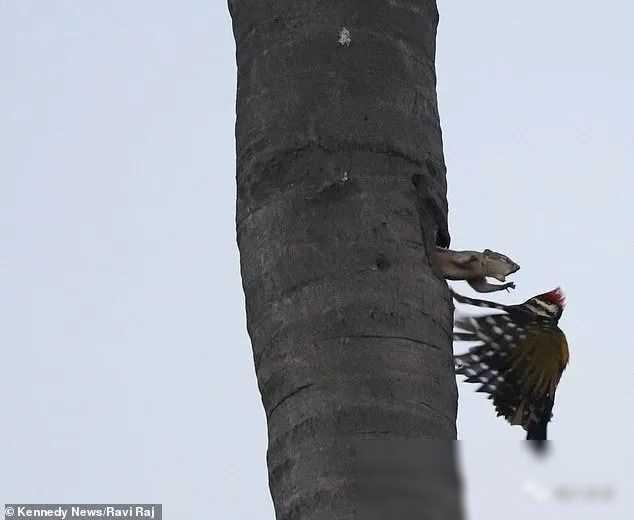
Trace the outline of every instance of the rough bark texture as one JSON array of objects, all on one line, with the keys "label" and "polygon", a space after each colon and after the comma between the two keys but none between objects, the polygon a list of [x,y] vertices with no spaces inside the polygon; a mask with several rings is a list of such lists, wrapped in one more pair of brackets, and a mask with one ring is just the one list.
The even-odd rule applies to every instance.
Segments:
[{"label": "rough bark texture", "polygon": [[438,18],[434,0],[229,0],[237,48],[238,80],[237,107],[237,232],[249,331],[252,341],[257,376],[268,421],[269,443],[269,482],[278,519],[400,518],[460,519],[460,494],[453,448],[457,396],[451,351],[452,307],[445,282],[431,271],[430,256],[435,244],[448,245],[445,169],[435,87],[435,34]]}]

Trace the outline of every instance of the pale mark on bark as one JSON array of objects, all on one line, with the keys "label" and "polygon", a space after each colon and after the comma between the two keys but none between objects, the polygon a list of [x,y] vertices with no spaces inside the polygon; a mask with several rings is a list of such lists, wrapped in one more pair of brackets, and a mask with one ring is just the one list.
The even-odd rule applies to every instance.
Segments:
[{"label": "pale mark on bark", "polygon": [[338,43],[342,46],[349,46],[351,43],[350,31],[345,27],[343,27],[340,32],[339,35]]}]

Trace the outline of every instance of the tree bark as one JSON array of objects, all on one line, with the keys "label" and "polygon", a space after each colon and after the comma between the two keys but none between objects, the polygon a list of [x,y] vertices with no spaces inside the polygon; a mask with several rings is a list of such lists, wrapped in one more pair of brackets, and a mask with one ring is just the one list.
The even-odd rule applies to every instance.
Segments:
[{"label": "tree bark", "polygon": [[445,281],[433,273],[429,257],[435,245],[449,246],[445,170],[436,95],[435,40],[438,15],[434,0],[229,0],[237,49],[237,233],[247,317],[259,387],[267,417],[269,483],[278,519],[405,518],[461,519],[461,504],[454,448],[457,395],[451,349],[452,306]]}]

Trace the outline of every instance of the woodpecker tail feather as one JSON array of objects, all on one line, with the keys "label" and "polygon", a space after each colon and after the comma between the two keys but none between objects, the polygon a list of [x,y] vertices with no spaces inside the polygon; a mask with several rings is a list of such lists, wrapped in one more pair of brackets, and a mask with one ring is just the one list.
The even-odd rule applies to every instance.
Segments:
[{"label": "woodpecker tail feather", "polygon": [[534,429],[528,429],[526,440],[531,442],[529,444],[532,450],[539,454],[546,454],[548,447],[548,442],[546,428],[547,430],[547,426],[544,422],[544,424],[536,425]]},{"label": "woodpecker tail feather", "polygon": [[530,447],[537,453],[542,454],[546,453],[548,447],[547,430],[548,423],[552,415],[553,400],[551,400],[546,407],[546,408],[538,421],[532,422],[527,425],[527,433],[526,440],[530,441]]},{"label": "woodpecker tail feather", "polygon": [[528,428],[526,440],[537,441],[547,441],[547,423],[541,421],[540,423],[536,423],[529,426]]}]

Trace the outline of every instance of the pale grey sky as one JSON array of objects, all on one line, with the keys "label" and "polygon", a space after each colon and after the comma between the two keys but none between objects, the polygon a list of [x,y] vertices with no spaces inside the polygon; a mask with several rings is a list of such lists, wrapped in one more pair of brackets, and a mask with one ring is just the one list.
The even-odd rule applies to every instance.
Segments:
[{"label": "pale grey sky", "polygon": [[[265,466],[266,431],[245,324],[234,225],[234,43],[224,0],[154,1],[0,0],[0,223],[0,410],[0,502],[163,502],[167,518],[273,519]],[[461,384],[459,423],[469,518],[507,519],[624,519],[634,485],[627,469],[634,464],[632,405],[633,345],[625,329],[631,310],[626,298],[634,289],[629,271],[634,251],[631,235],[634,156],[632,139],[634,72],[632,65],[634,7],[626,1],[472,2],[443,0],[438,45],[438,91],[448,169],[451,228],[455,248],[491,248],[508,253],[522,265],[515,293],[496,298],[508,304],[562,284],[570,300],[561,324],[569,336],[572,361],[561,383],[550,435],[558,441],[551,459],[538,463],[521,446],[523,431],[495,418],[488,400]],[[585,491],[609,489],[615,494],[610,502],[590,498]],[[550,496],[563,488],[575,494],[567,501]]]}]

